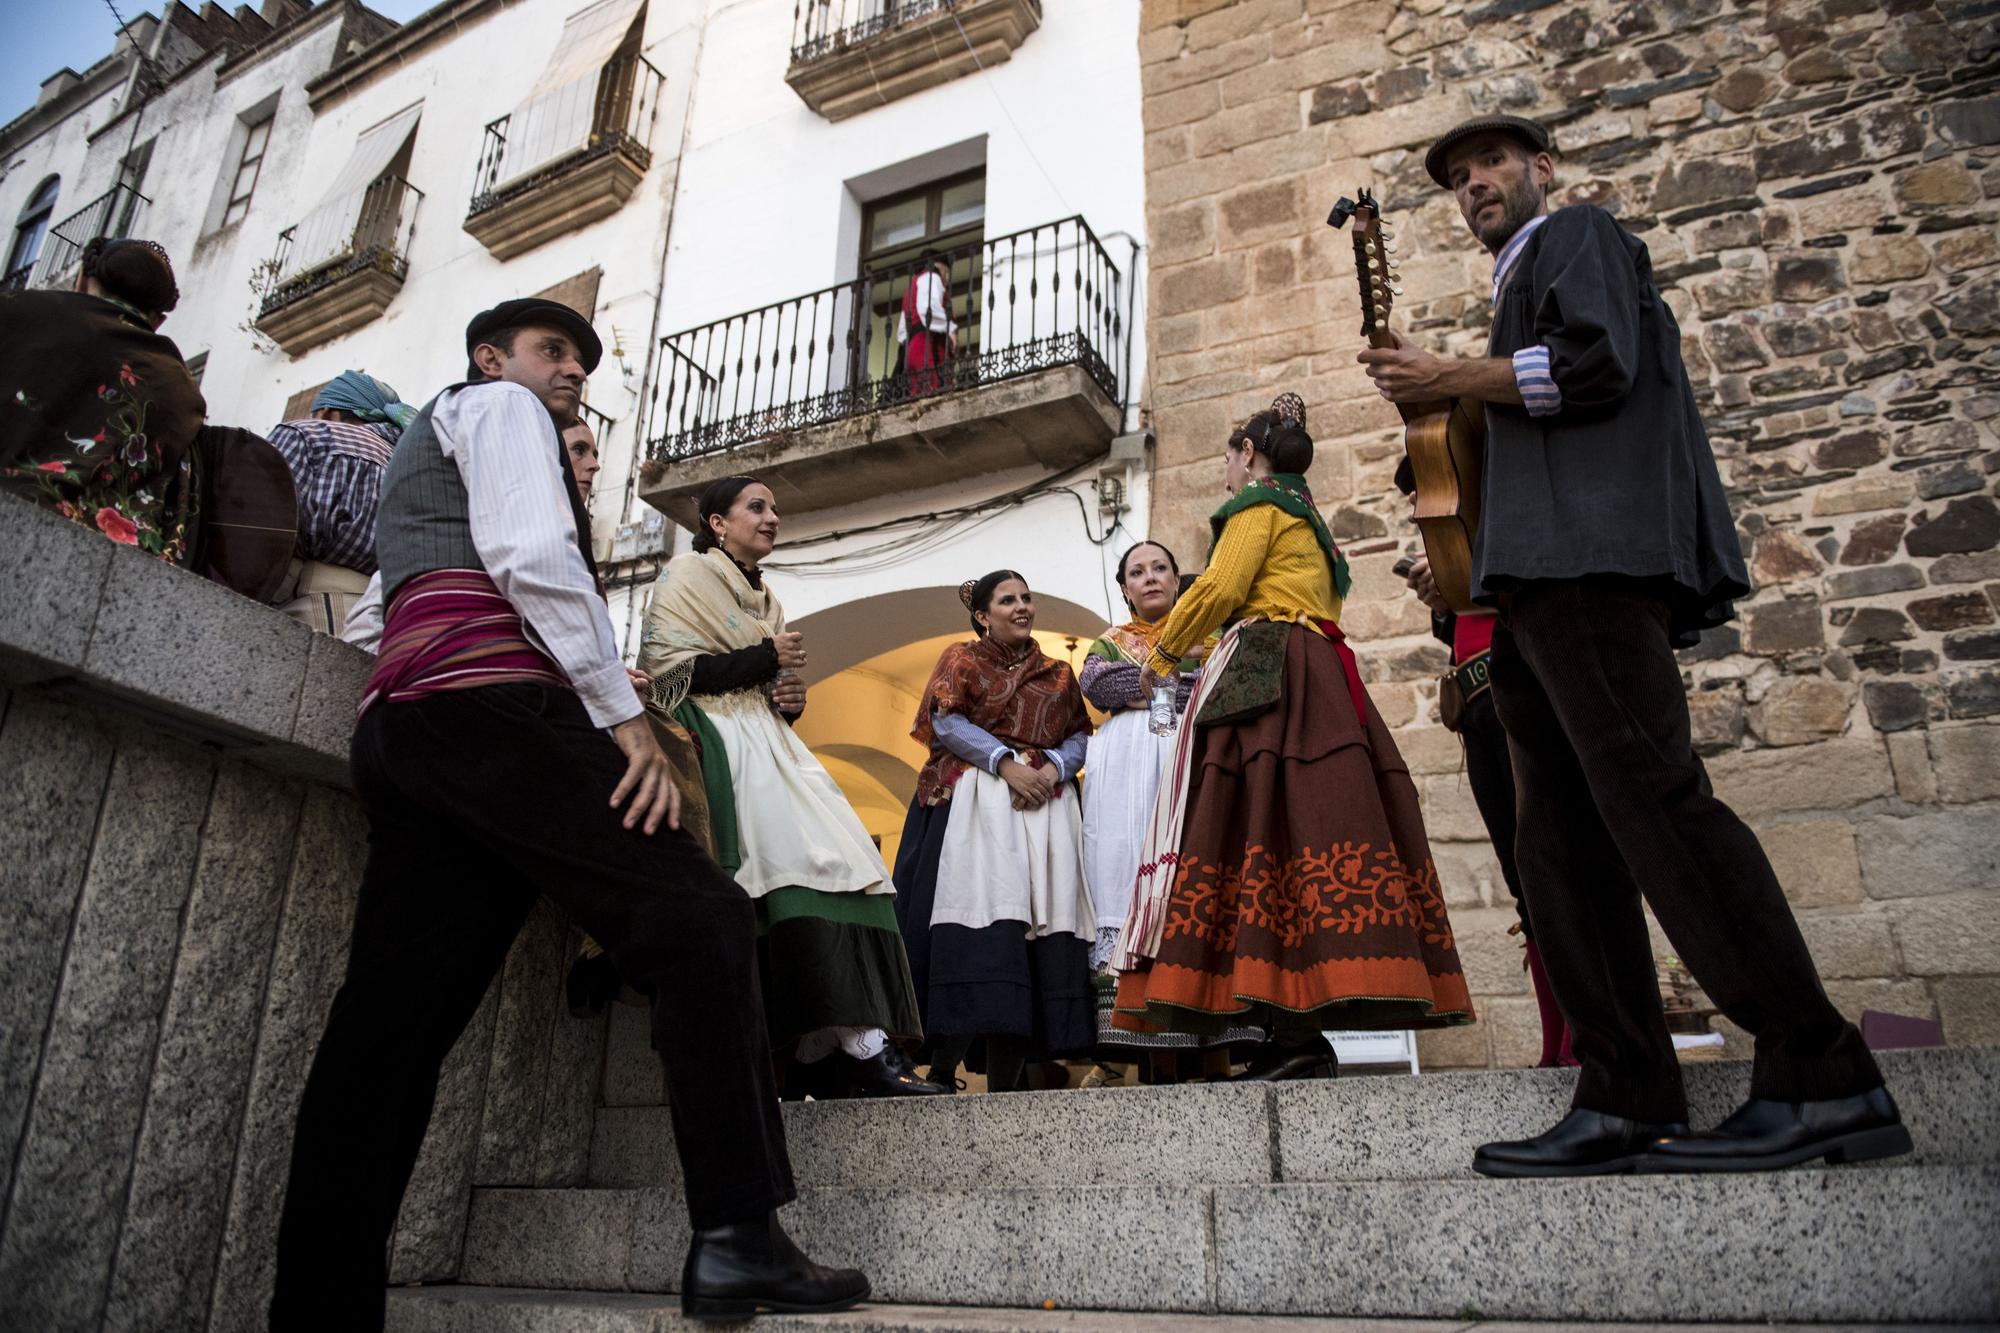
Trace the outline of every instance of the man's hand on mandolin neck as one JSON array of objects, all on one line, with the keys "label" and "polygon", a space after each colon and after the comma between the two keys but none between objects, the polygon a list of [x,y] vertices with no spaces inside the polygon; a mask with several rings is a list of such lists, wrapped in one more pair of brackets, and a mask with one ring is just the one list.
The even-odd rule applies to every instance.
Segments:
[{"label": "man's hand on mandolin neck", "polygon": [[1404,403],[1467,397],[1486,403],[1522,404],[1522,398],[1510,358],[1441,358],[1417,347],[1390,331],[1395,346],[1363,350],[1357,357],[1386,401]]}]

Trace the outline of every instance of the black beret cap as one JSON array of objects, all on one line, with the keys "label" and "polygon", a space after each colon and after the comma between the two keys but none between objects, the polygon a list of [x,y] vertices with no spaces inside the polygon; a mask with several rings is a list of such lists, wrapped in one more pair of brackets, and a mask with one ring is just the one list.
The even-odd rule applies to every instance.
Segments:
[{"label": "black beret cap", "polygon": [[1553,152],[1552,140],[1547,130],[1535,121],[1513,115],[1493,115],[1474,118],[1455,126],[1438,139],[1427,152],[1424,163],[1427,173],[1441,187],[1451,189],[1447,173],[1447,157],[1450,150],[1460,142],[1475,135],[1497,133],[1513,137],[1534,152]]},{"label": "black beret cap", "polygon": [[[593,372],[602,357],[602,343],[585,318],[572,308],[548,299],[533,297],[509,300],[476,315],[466,327],[465,342],[469,360],[477,346],[490,341],[492,335],[508,329],[530,326],[555,327],[570,335],[577,345],[580,361],[586,374]],[[477,367],[469,367],[468,378],[478,379]]]}]

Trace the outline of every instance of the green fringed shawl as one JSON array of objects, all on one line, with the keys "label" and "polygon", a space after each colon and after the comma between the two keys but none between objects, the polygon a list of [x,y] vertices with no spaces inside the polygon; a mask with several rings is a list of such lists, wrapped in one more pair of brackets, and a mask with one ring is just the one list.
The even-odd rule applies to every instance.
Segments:
[{"label": "green fringed shawl", "polygon": [[1273,474],[1265,478],[1251,480],[1211,516],[1212,537],[1211,556],[1229,518],[1257,504],[1272,504],[1286,513],[1306,521],[1332,569],[1335,592],[1345,600],[1351,586],[1351,576],[1346,562],[1323,519],[1313,504],[1306,478],[1297,474]]}]

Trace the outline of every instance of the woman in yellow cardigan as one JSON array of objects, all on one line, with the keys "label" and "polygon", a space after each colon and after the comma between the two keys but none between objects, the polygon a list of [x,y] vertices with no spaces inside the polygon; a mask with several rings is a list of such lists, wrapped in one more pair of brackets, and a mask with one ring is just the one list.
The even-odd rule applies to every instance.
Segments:
[{"label": "woman in yellow cardigan", "polygon": [[1155,647],[1148,671],[1165,677],[1191,648],[1227,624],[1185,716],[1173,766],[1163,778],[1120,947],[1116,1025],[1133,1031],[1217,1032],[1247,1023],[1267,1026],[1272,1043],[1250,1070],[1254,1079],[1330,1076],[1336,1067],[1325,1029],[1436,1027],[1471,1022],[1473,1015],[1412,782],[1389,732],[1370,703],[1337,622],[1349,575],[1304,481],[1313,453],[1302,401],[1289,393],[1232,432],[1224,452],[1229,499],[1211,519],[1215,538],[1208,567],[1176,604]]}]

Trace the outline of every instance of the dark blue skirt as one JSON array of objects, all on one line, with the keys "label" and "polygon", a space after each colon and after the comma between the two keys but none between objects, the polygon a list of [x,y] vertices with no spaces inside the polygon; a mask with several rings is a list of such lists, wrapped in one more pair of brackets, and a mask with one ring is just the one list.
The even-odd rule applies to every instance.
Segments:
[{"label": "dark blue skirt", "polygon": [[1027,1040],[1030,1059],[1089,1055],[1096,1041],[1094,1003],[1088,964],[1089,942],[1068,933],[1028,939],[1026,922],[1001,922],[978,928],[955,924],[931,925],[939,866],[951,810],[948,802],[929,807],[913,801],[907,816],[894,870],[895,905],[928,1042],[934,1044],[953,1038],[1009,1036]]}]

